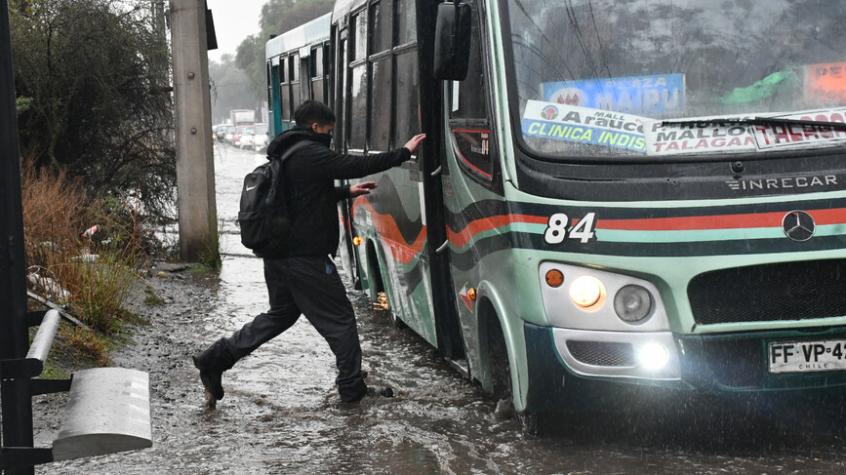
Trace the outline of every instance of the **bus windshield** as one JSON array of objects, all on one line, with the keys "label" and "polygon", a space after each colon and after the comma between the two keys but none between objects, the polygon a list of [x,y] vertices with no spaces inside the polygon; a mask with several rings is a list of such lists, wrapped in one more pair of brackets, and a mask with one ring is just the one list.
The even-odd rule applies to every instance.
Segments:
[{"label": "bus windshield", "polygon": [[846,12],[846,1],[820,0],[507,0],[517,100],[512,102],[518,110],[523,140],[530,150],[546,156],[625,159],[656,155],[686,157],[705,154],[762,153],[787,149],[815,149],[823,147],[842,147],[846,142],[846,129],[837,125],[821,126],[804,121],[846,123],[846,50],[842,43]]}]

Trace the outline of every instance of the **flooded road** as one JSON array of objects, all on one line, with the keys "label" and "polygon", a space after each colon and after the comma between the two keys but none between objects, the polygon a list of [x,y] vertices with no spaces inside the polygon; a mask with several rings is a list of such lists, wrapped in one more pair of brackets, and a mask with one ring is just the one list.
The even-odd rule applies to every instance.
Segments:
[{"label": "flooded road", "polygon": [[[263,161],[263,156],[216,145],[218,212],[222,222],[223,267],[219,275],[154,278],[149,281],[167,304],[141,310],[152,324],[138,327],[133,342],[113,355],[115,364],[151,372],[154,449],[38,467],[39,473],[296,474],[375,473],[379,474],[472,473],[606,474],[621,473],[846,473],[843,406],[837,400],[737,401],[691,400],[665,393],[644,395],[641,399],[624,398],[573,420],[552,422],[552,434],[541,438],[524,437],[516,421],[498,421],[493,415],[495,403],[485,398],[480,389],[449,368],[424,341],[408,330],[392,327],[385,312],[377,311],[362,293],[349,290],[357,313],[369,384],[393,386],[399,394],[393,399],[367,399],[358,406],[341,407],[334,389],[334,358],[326,344],[304,318],[284,334],[263,346],[224,375],[225,397],[214,412],[204,412],[200,381],[189,357],[226,332],[231,332],[268,306],[261,263],[240,246],[235,220],[243,175]],[[36,401],[36,410],[46,414],[37,425],[40,445],[48,445],[57,427],[51,405]]]}]

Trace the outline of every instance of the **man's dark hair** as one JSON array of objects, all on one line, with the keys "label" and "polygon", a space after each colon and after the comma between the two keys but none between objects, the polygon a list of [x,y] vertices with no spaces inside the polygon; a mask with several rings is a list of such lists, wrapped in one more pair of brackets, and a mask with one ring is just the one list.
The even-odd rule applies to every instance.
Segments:
[{"label": "man's dark hair", "polygon": [[310,127],[312,123],[317,123],[322,126],[336,123],[336,118],[332,110],[324,104],[317,101],[309,100],[302,103],[296,110],[294,114],[294,118],[297,125],[303,127]]}]

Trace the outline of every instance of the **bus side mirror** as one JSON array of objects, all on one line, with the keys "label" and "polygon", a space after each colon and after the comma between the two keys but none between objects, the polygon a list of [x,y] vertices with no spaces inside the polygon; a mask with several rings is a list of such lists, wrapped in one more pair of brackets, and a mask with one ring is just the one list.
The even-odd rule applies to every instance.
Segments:
[{"label": "bus side mirror", "polygon": [[444,2],[438,6],[434,50],[434,78],[438,80],[463,81],[467,76],[471,42],[471,31],[472,25],[470,5],[465,3]]}]

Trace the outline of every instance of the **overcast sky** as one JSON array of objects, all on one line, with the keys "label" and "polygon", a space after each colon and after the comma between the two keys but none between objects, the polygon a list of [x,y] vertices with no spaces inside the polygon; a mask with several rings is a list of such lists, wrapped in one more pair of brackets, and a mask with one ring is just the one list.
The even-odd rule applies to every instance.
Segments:
[{"label": "overcast sky", "polygon": [[217,61],[224,54],[235,54],[237,47],[244,38],[259,31],[259,21],[261,9],[266,0],[207,0],[207,4],[213,13],[218,49],[213,51],[209,51],[209,59]]}]

